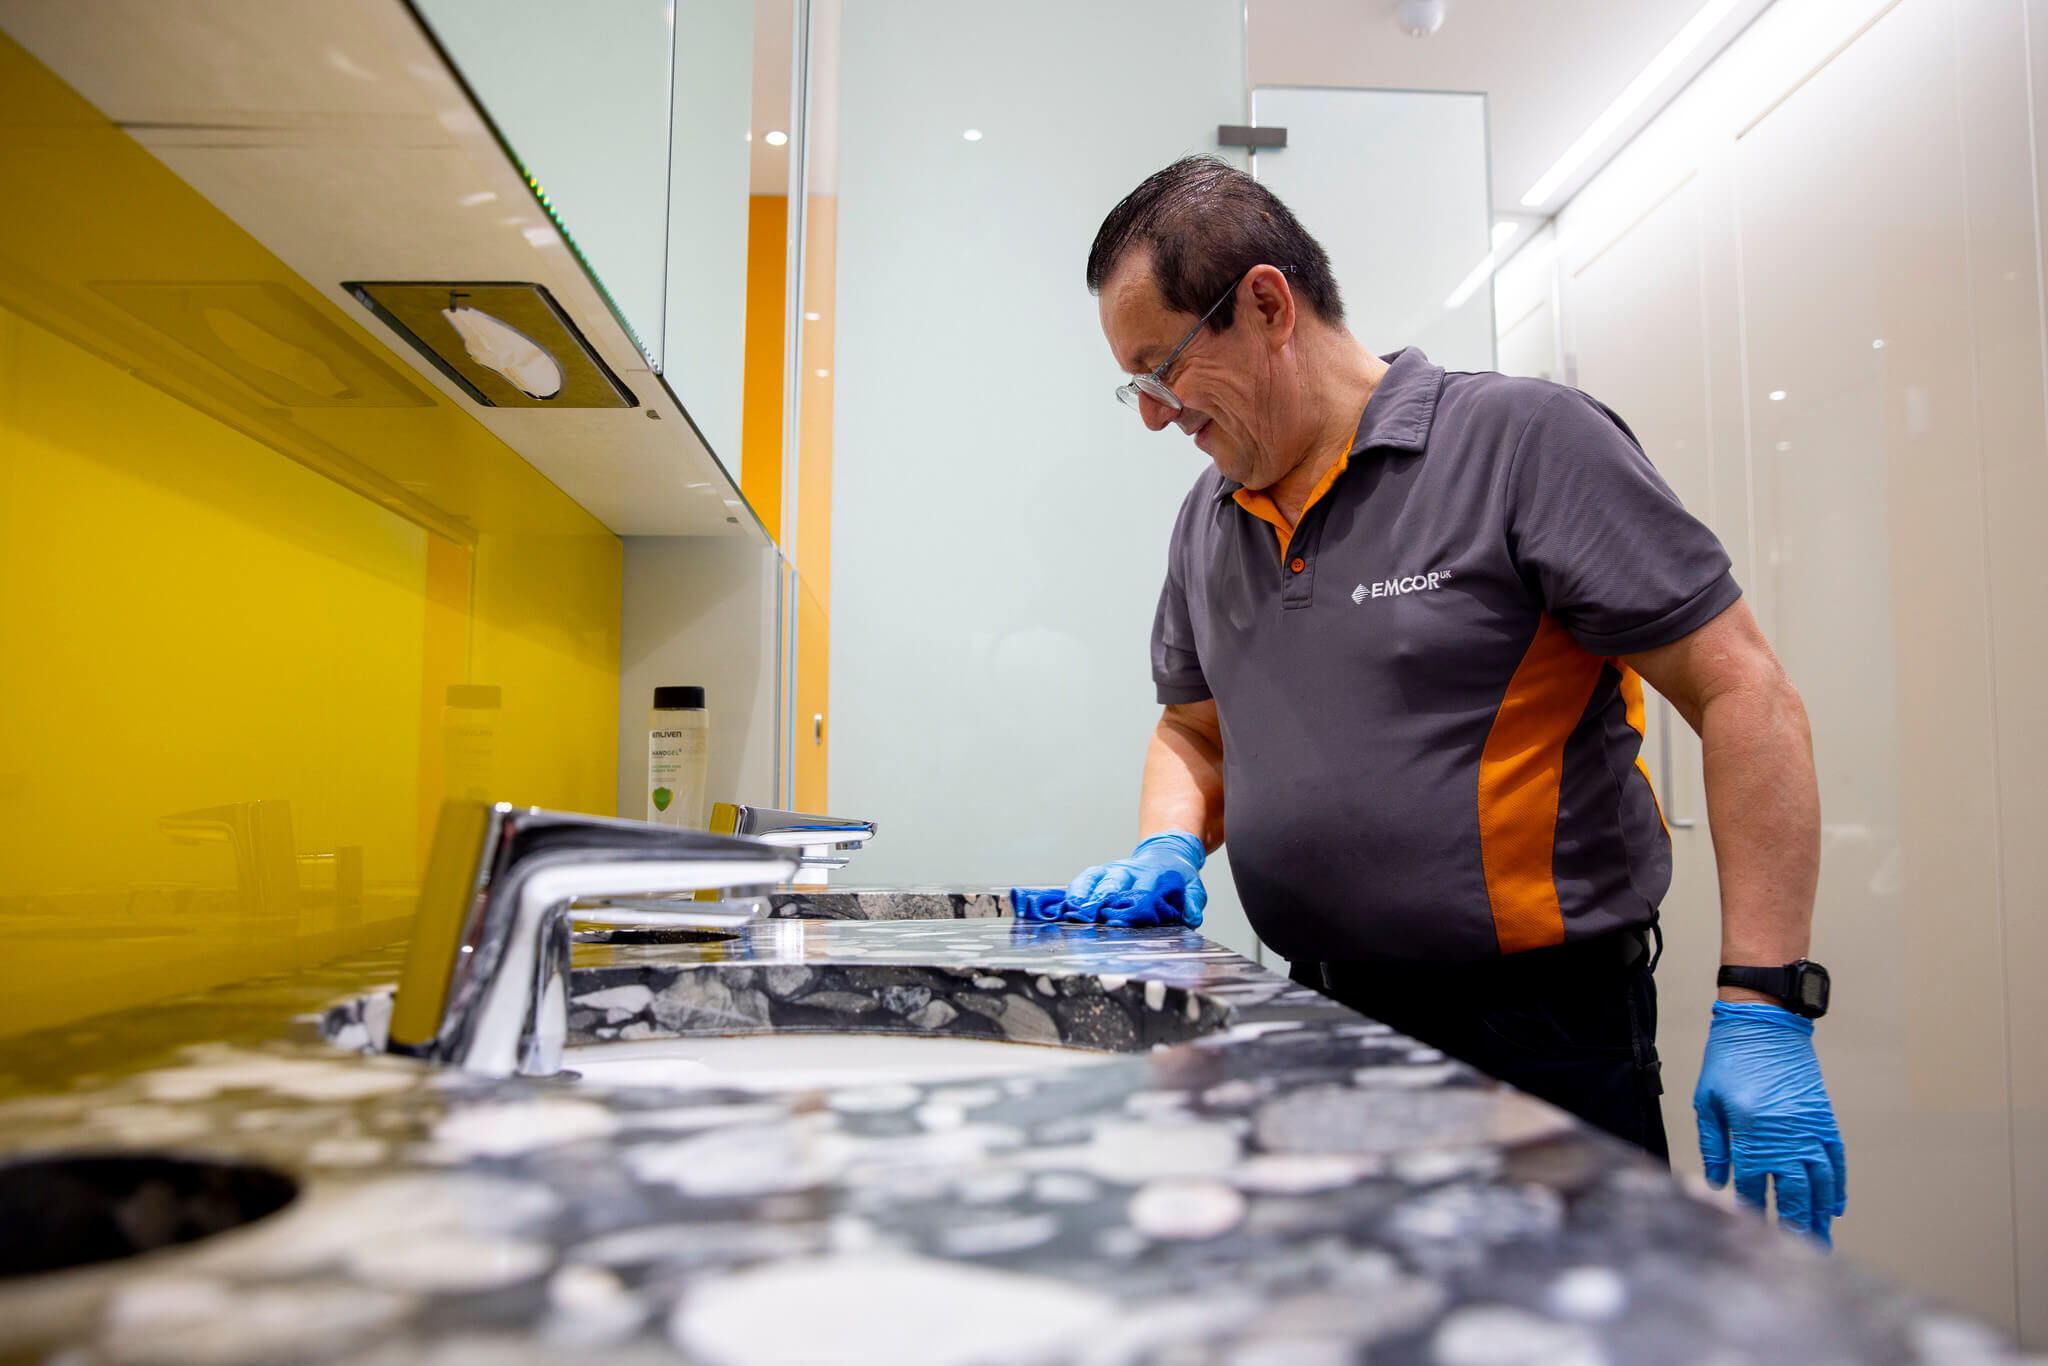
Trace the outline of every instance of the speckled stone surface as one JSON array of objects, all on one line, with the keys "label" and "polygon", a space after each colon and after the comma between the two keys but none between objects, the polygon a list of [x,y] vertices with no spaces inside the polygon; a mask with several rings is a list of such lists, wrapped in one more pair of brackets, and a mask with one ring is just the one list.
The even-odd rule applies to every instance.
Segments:
[{"label": "speckled stone surface", "polygon": [[[781,889],[768,896],[771,919],[899,921],[1008,918],[1015,914],[1008,889],[923,887],[917,888],[871,888],[851,887]],[[651,927],[590,927],[574,936],[578,943],[657,944],[704,942],[710,937],[700,931]]]},{"label": "speckled stone surface", "polygon": [[366,1363],[579,1360],[769,1366],[800,1362],[951,1363],[1556,1363],[1984,1362],[2006,1358],[1996,1333],[1909,1297],[1849,1261],[1687,1193],[1632,1150],[1183,930],[1127,931],[951,917],[891,922],[780,920],[707,944],[580,945],[572,987],[576,1042],[691,1032],[871,1029],[1011,1038],[1118,1050],[1093,1063],[988,1078],[802,1090],[605,1088],[566,1079],[482,1081],[371,1053],[390,997],[368,990],[317,1017],[331,1039],[200,1045],[134,1074],[0,1102],[0,1144],[8,1153],[165,1149],[274,1164],[306,1183],[296,1204],[242,1230],[136,1260],[0,1283],[0,1355],[84,1364],[330,1360]]},{"label": "speckled stone surface", "polygon": [[779,918],[884,920],[927,919],[967,919],[1007,917],[1014,913],[1008,889],[893,888],[879,889],[850,887],[783,891],[771,895],[771,914]]}]

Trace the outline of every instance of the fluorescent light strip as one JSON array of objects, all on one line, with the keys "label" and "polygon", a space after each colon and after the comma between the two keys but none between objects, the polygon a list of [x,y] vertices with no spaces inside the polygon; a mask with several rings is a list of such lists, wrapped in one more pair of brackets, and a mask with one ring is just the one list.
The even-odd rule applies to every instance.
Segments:
[{"label": "fluorescent light strip", "polygon": [[1540,208],[1551,199],[1567,180],[1586,163],[1674,72],[1681,64],[1734,10],[1739,0],[1709,0],[1684,27],[1585,130],[1519,201],[1524,208]]}]

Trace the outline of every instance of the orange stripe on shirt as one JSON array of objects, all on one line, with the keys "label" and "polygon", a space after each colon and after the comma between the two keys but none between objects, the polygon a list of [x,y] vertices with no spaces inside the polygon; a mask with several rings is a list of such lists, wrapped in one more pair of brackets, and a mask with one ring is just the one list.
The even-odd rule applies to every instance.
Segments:
[{"label": "orange stripe on shirt", "polygon": [[[1646,716],[1642,679],[1634,670],[1615,662],[1620,672],[1620,692],[1625,704],[1625,721],[1638,734],[1639,740],[1646,742]],[[1655,808],[1668,836],[1669,829],[1661,809],[1661,802],[1656,795],[1656,786],[1640,748],[1635,763],[1650,790]]]},{"label": "orange stripe on shirt", "polygon": [[1500,949],[1503,954],[1563,943],[1564,925],[1554,877],[1553,858],[1566,742],[1583,714],[1607,661],[1585,652],[1553,618],[1544,616],[1502,699],[1480,759],[1477,796],[1482,865]]}]

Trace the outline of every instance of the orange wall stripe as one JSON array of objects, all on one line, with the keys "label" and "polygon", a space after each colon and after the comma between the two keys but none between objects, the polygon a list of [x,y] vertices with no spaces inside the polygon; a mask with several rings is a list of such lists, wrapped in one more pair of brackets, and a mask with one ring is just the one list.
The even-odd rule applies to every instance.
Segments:
[{"label": "orange wall stripe", "polygon": [[1606,661],[1585,652],[1553,618],[1545,616],[1506,690],[1481,756],[1477,796],[1482,865],[1501,952],[1512,953],[1564,942],[1564,926],[1554,878],[1553,857],[1565,744],[1592,694]]},{"label": "orange wall stripe", "polygon": [[756,195],[749,199],[746,323],[743,358],[742,425],[739,480],[744,495],[769,532],[779,543],[783,534],[781,524],[787,276],[788,198]]}]

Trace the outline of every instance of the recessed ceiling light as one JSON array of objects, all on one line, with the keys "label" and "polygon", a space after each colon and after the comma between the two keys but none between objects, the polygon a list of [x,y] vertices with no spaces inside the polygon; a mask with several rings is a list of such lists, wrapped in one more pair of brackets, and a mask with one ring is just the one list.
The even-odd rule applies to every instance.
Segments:
[{"label": "recessed ceiling light", "polygon": [[1786,391],[1780,390],[1775,390],[1768,393],[1768,398],[1772,401],[1783,401],[1787,396]]},{"label": "recessed ceiling light", "polygon": [[1520,200],[1523,207],[1540,208],[1577,172],[1657,90],[1681,64],[1733,11],[1738,0],[1708,0],[1676,35],[1577,138]]},{"label": "recessed ceiling light", "polygon": [[463,207],[473,207],[497,200],[496,192],[486,191],[481,191],[461,197],[457,202]]},{"label": "recessed ceiling light", "polygon": [[983,135],[980,129],[969,128],[963,131],[963,139],[970,142],[976,142],[981,140]]},{"label": "recessed ceiling light", "polygon": [[767,133],[764,138],[765,142],[772,146],[781,146],[787,143],[788,139],[786,132],[774,130]]},{"label": "recessed ceiling light", "polygon": [[829,377],[830,373],[829,369],[820,368],[814,371],[815,376],[819,378],[824,378]]},{"label": "recessed ceiling light", "polygon": [[1780,452],[1785,452],[1791,450],[1791,443],[1788,441],[1779,441],[1776,445],[1776,450]]},{"label": "recessed ceiling light", "polygon": [[821,318],[821,314],[817,312],[807,312],[803,315],[806,321],[819,321]]},{"label": "recessed ceiling light", "polygon": [[1872,349],[1882,350],[1885,346],[1885,341],[1881,337],[1873,340],[1872,345]]}]

